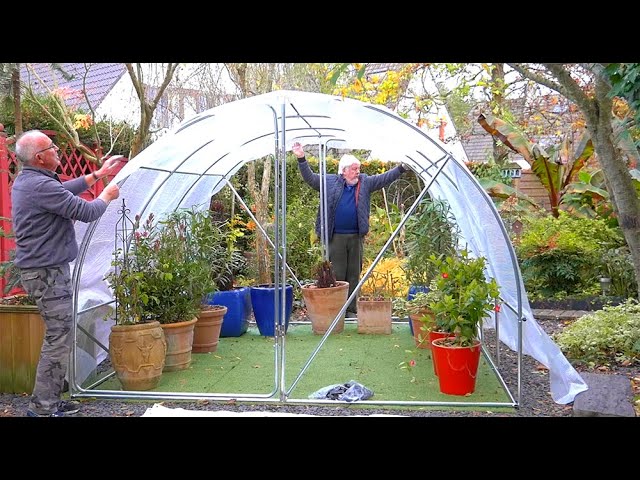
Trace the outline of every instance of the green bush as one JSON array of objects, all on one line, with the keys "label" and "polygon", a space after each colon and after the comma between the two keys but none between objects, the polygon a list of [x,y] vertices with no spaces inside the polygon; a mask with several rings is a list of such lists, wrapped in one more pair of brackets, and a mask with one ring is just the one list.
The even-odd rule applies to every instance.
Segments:
[{"label": "green bush", "polygon": [[565,354],[571,361],[583,363],[592,367],[596,365],[610,362],[625,363],[632,361],[640,361],[640,305],[635,299],[629,299],[626,303],[613,307],[607,306],[600,310],[582,317],[554,336],[554,340]]},{"label": "green bush", "polygon": [[521,267],[523,279],[530,297],[561,298],[568,295],[577,295],[587,293],[598,294],[598,277],[602,275],[604,254],[610,249],[618,247],[625,244],[620,229],[609,227],[604,220],[575,218],[561,211],[560,217],[528,218],[520,242],[515,248]]},{"label": "green bush", "polygon": [[631,255],[627,245],[617,248],[608,250],[603,256],[603,267],[602,275],[611,278],[611,288],[610,295],[619,296],[626,298],[637,297],[637,283]]}]

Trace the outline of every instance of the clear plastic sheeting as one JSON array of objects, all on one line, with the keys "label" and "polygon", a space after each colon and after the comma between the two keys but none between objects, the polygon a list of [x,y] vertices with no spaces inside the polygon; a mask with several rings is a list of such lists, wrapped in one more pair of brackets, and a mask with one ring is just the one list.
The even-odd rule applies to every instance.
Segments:
[{"label": "clear plastic sheeting", "polygon": [[330,385],[322,388],[308,396],[311,399],[319,399],[338,400],[352,402],[359,400],[367,400],[373,396],[373,391],[372,391],[363,385],[353,380],[346,383]]},{"label": "clear plastic sheeting", "polygon": [[[558,403],[571,403],[576,394],[587,389],[586,384],[553,342],[535,322],[526,295],[513,249],[494,205],[463,163],[457,161],[438,140],[432,138],[385,107],[329,95],[295,91],[277,91],[225,104],[203,112],[183,123],[162,137],[129,162],[114,179],[121,187],[120,199],[112,202],[103,216],[91,225],[76,222],[76,234],[81,245],[80,254],[74,265],[77,293],[77,324],[107,347],[110,321],[105,321],[106,311],[113,308],[113,295],[103,279],[111,267],[112,252],[115,246],[115,232],[124,198],[131,218],[139,214],[144,220],[151,212],[159,219],[177,208],[208,208],[210,198],[247,162],[290,149],[294,141],[306,145],[325,145],[330,148],[374,150],[380,160],[402,162],[412,167],[425,182],[432,197],[446,199],[450,204],[468,248],[473,255],[487,257],[489,273],[499,283],[504,304],[499,317],[499,339],[512,349],[518,350],[519,323],[522,319],[522,351],[532,356],[549,368],[552,398]],[[85,346],[87,342],[78,340],[75,377],[80,383],[106,356],[104,349]],[[105,304],[109,307],[92,308]]]}]

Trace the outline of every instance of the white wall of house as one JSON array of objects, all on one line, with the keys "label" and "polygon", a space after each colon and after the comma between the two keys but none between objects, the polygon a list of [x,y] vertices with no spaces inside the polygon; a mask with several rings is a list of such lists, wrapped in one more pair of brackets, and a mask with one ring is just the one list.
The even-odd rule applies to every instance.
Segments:
[{"label": "white wall of house", "polygon": [[140,118],[140,109],[139,102],[131,81],[129,74],[125,72],[96,110],[96,115],[98,119],[106,118],[116,121],[125,121],[135,127],[139,126]]},{"label": "white wall of house", "polygon": [[[155,112],[152,128],[155,132],[153,136],[157,138],[183,121],[190,118],[211,106],[211,97],[237,94],[237,89],[223,64],[205,64],[187,63],[180,65],[175,74]],[[106,117],[121,121],[125,121],[136,127],[140,124],[140,110],[139,101],[129,74],[125,73],[105,98],[96,111],[98,118]],[[164,70],[160,64],[143,64],[144,83],[158,87],[163,80]]]}]

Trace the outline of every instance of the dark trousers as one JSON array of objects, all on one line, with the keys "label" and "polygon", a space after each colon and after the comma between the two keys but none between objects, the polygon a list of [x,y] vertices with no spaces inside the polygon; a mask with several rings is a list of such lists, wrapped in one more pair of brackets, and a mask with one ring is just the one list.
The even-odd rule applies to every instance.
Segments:
[{"label": "dark trousers", "polygon": [[[345,281],[349,282],[349,294],[350,296],[359,282],[363,259],[363,238],[358,234],[334,234],[329,243],[329,259],[333,266],[336,276],[336,280]],[[356,296],[346,310],[352,312],[357,312]]]}]

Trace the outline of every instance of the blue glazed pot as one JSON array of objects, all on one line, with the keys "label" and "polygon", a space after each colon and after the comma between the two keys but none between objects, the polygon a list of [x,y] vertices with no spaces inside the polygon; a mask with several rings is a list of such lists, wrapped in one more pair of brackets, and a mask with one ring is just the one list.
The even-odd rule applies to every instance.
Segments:
[{"label": "blue glazed pot", "polygon": [[[414,298],[416,294],[420,292],[427,293],[429,292],[429,288],[430,287],[421,285],[415,286],[417,285],[411,285],[409,288],[407,296],[407,300],[410,300]],[[409,318],[407,318],[410,328],[411,335],[414,335],[412,322],[411,322]]]},{"label": "blue glazed pot", "polygon": [[239,337],[247,331],[252,309],[251,304],[250,287],[235,287],[231,290],[225,291],[218,291],[213,294],[208,296],[206,303],[212,305],[222,305],[227,307],[227,312],[224,317],[220,335],[220,337]]},{"label": "blue glazed pot", "polygon": [[[250,287],[251,303],[254,315],[260,334],[264,336],[275,336],[275,303],[274,299],[275,293],[275,287],[271,284],[263,284]],[[285,292],[286,299],[285,318],[285,332],[287,331],[290,317],[292,312],[293,300],[293,285],[286,285]],[[279,310],[278,315],[279,324],[282,324]]]}]

